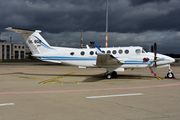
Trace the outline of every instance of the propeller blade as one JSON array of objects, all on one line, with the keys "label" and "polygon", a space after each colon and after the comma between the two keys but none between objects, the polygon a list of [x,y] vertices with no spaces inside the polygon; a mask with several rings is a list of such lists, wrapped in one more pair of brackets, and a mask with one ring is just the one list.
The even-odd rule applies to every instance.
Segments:
[{"label": "propeller blade", "polygon": [[155,61],[157,57],[156,58],[157,50],[157,46],[155,42],[154,45],[154,51]]},{"label": "propeller blade", "polygon": [[156,70],[157,66],[156,62],[157,56],[156,58],[157,52],[157,46],[155,42],[154,45],[154,75],[156,78]]}]

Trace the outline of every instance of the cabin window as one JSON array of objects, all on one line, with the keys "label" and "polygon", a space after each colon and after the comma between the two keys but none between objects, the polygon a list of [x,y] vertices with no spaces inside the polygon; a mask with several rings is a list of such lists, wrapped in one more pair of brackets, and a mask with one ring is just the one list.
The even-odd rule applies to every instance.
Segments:
[{"label": "cabin window", "polygon": [[85,53],[83,50],[81,53],[82,57]]},{"label": "cabin window", "polygon": [[97,56],[97,51],[95,53]]},{"label": "cabin window", "polygon": [[109,50],[108,49],[107,54],[111,54],[111,51]]},{"label": "cabin window", "polygon": [[70,55],[74,55],[74,52],[71,52]]},{"label": "cabin window", "polygon": [[122,54],[123,52],[123,50],[119,50],[119,54]]},{"label": "cabin window", "polygon": [[112,53],[115,54],[118,52],[115,50],[113,50]]},{"label": "cabin window", "polygon": [[140,54],[141,53],[141,49],[137,49],[134,51],[138,54]]},{"label": "cabin window", "polygon": [[105,53],[105,51],[101,51],[104,53]]},{"label": "cabin window", "polygon": [[90,51],[90,55],[93,55],[94,53],[94,51]]},{"label": "cabin window", "polygon": [[125,50],[125,53],[128,54],[129,52],[129,50]]}]

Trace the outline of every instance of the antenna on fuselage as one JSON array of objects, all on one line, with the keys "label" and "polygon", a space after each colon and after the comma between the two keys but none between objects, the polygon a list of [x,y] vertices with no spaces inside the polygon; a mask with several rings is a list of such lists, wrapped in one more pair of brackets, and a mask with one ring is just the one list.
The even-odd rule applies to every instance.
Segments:
[{"label": "antenna on fuselage", "polygon": [[106,7],[106,33],[105,36],[106,34],[105,46],[107,49],[108,45],[108,0],[107,0]]}]

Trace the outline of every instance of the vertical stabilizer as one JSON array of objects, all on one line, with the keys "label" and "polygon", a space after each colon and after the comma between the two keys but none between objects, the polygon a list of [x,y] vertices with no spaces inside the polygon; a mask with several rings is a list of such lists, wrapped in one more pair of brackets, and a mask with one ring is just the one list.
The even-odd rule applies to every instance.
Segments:
[{"label": "vertical stabilizer", "polygon": [[7,30],[14,31],[18,33],[21,33],[25,40],[27,44],[33,55],[42,54],[46,53],[54,49],[45,41],[45,40],[39,33],[42,31],[38,30],[30,30],[20,29],[8,27],[8,28],[5,29]]}]

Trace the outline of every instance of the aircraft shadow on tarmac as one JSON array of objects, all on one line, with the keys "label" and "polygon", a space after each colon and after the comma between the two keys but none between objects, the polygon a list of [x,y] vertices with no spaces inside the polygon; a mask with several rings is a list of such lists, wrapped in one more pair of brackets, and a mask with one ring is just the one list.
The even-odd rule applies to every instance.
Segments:
[{"label": "aircraft shadow on tarmac", "polygon": [[[102,74],[104,73],[92,75],[83,75],[79,74],[75,73],[77,74],[66,75],[69,77],[85,77],[86,79],[81,82],[93,82],[104,81],[119,80],[123,81],[138,80],[142,80],[146,79],[147,80],[154,79],[154,77],[153,76],[149,76],[133,75],[128,75],[130,74],[123,75],[121,74],[116,76],[118,77],[114,78],[113,78],[109,80],[110,79],[106,79],[104,75]],[[20,75],[18,74],[23,75],[32,75],[37,77],[40,76],[50,76],[54,77],[63,76],[66,74],[42,74],[28,73],[20,72],[16,72],[14,73],[8,73],[10,74],[14,74],[18,75],[16,74]]]},{"label": "aircraft shadow on tarmac", "polygon": [[111,80],[104,78],[106,77],[102,75],[104,74],[98,74],[96,75],[91,75],[93,76],[86,78],[88,79],[86,79],[81,82],[96,82],[101,81],[105,80],[103,81],[107,80],[105,81],[118,80],[126,81],[133,80],[141,80],[146,79],[151,80],[149,79],[154,79],[154,77],[152,76],[148,76],[134,75],[124,75],[120,74],[122,75],[117,75],[117,77],[115,78],[109,79]]},{"label": "aircraft shadow on tarmac", "polygon": [[13,73],[8,73],[11,74],[15,74],[28,75],[41,76],[54,76],[55,77],[65,75],[63,74],[41,74],[29,73],[19,72],[15,72]]}]

